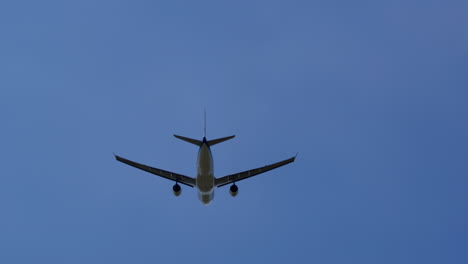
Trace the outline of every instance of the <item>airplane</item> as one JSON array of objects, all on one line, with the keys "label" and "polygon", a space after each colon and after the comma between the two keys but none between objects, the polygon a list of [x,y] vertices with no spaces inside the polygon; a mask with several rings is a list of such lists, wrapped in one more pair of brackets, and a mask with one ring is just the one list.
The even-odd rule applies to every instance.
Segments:
[{"label": "airplane", "polygon": [[179,183],[192,187],[197,187],[199,200],[205,205],[209,205],[212,201],[214,197],[214,189],[220,187],[231,184],[229,191],[232,197],[235,197],[238,193],[239,188],[237,187],[236,182],[243,180],[288,164],[294,162],[297,155],[288,159],[258,168],[217,178],[214,177],[212,153],[210,147],[222,142],[226,141],[235,137],[235,135],[211,140],[206,140],[206,124],[205,127],[205,135],[202,140],[198,140],[181,136],[173,135],[177,138],[195,145],[199,146],[197,165],[197,175],[195,179],[191,177],[160,169],[137,163],[114,154],[116,160],[139,169],[164,178],[174,181],[173,192],[175,196],[179,196],[182,190]]}]

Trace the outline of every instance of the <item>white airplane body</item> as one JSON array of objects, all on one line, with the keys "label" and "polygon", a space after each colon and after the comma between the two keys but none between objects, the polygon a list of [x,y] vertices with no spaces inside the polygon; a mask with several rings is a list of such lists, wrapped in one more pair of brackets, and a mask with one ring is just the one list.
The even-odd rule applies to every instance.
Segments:
[{"label": "white airplane body", "polygon": [[213,200],[214,196],[214,192],[215,182],[213,164],[213,160],[211,151],[206,141],[206,138],[204,138],[201,146],[199,152],[197,162],[197,169],[196,186],[198,190],[198,194],[200,201],[205,204],[209,204]]},{"label": "white airplane body", "polygon": [[205,136],[202,141],[175,135],[173,136],[185,141],[199,146],[199,150],[197,162],[197,176],[195,178],[159,169],[140,164],[115,155],[115,158],[119,161],[134,167],[176,182],[173,188],[174,195],[179,196],[181,193],[181,188],[178,183],[197,188],[200,201],[205,205],[210,204],[214,197],[214,189],[228,184],[232,184],[230,188],[230,193],[233,197],[237,195],[238,189],[236,182],[259,174],[282,166],[295,161],[295,157],[290,158],[273,164],[239,173],[229,175],[219,178],[214,178],[213,159],[210,147],[214,145],[233,138],[235,136],[226,137],[208,141]]}]

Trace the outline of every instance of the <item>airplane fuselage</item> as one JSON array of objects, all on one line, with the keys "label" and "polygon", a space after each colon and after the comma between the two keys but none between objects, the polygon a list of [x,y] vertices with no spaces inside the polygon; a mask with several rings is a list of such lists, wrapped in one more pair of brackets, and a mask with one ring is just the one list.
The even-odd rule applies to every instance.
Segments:
[{"label": "airplane fuselage", "polygon": [[206,138],[203,138],[203,140],[199,150],[197,162],[197,169],[196,186],[198,190],[198,196],[201,202],[206,205],[210,204],[214,197],[214,193],[215,181],[213,167],[213,160],[211,151],[209,146],[207,143]]},{"label": "airplane fuselage", "polygon": [[205,137],[201,140],[174,135],[177,138],[195,145],[199,147],[197,162],[197,177],[186,176],[181,174],[152,167],[129,160],[119,156],[115,155],[116,160],[131,166],[158,176],[174,181],[173,192],[175,196],[181,195],[181,187],[179,183],[192,187],[197,187],[199,200],[205,205],[210,204],[214,197],[214,189],[220,187],[230,184],[229,192],[234,198],[238,192],[237,182],[288,164],[294,161],[295,156],[285,160],[261,167],[241,172],[223,176],[219,178],[214,178],[213,159],[210,147],[222,142],[226,141],[236,136],[231,136],[209,140]]}]

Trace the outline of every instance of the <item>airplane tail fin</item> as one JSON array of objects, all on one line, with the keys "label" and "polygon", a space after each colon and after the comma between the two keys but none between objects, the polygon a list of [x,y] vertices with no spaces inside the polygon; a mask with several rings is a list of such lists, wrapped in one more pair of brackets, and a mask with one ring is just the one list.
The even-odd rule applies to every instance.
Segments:
[{"label": "airplane tail fin", "polygon": [[198,140],[185,137],[177,135],[174,134],[175,137],[184,141],[191,143],[195,145],[200,146],[205,142],[209,145],[207,146],[212,146],[222,142],[226,141],[235,137],[235,135],[221,138],[211,140],[207,141],[206,138],[206,110],[205,108],[204,115],[204,136],[203,141]]},{"label": "airplane tail fin", "polygon": [[[212,146],[222,142],[226,141],[235,137],[234,135],[232,136],[230,136],[206,141],[209,146]],[[185,137],[177,135],[173,135],[177,138],[195,145],[200,146],[202,145],[202,141]]]},{"label": "airplane tail fin", "polygon": [[182,140],[193,144],[199,146],[201,146],[202,142],[203,141],[198,140],[185,137],[176,135],[173,135],[177,138]]},{"label": "airplane tail fin", "polygon": [[208,145],[211,146],[215,145],[222,142],[226,141],[235,137],[235,135],[231,136],[230,136],[216,139],[207,141]]}]

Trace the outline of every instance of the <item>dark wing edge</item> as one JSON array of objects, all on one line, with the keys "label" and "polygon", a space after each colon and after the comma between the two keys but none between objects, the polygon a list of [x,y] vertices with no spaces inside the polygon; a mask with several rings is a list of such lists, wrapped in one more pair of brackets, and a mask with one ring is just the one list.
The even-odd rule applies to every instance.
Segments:
[{"label": "dark wing edge", "polygon": [[135,162],[132,161],[121,157],[114,154],[116,160],[121,162],[139,169],[150,173],[170,180],[175,181],[188,186],[193,187],[195,186],[196,179],[183,175],[155,168]]},{"label": "dark wing edge", "polygon": [[273,164],[268,165],[258,168],[242,172],[225,176],[222,177],[215,180],[215,187],[219,187],[235,182],[249,178],[254,176],[274,169],[285,165],[294,162],[297,155],[293,157]]}]

